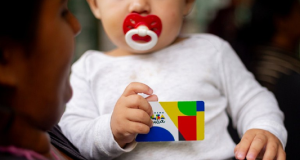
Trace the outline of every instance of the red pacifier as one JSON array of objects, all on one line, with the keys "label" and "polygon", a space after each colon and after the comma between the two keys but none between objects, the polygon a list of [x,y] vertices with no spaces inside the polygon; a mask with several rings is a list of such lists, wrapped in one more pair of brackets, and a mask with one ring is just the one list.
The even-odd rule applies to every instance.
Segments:
[{"label": "red pacifier", "polygon": [[[125,19],[123,25],[123,29],[125,36],[126,43],[133,49],[142,51],[151,49],[152,48],[156,45],[158,41],[158,37],[160,36],[162,29],[162,23],[159,17],[152,15],[142,16],[136,13],[130,13]],[[147,43],[140,43],[136,41],[143,41]]]}]

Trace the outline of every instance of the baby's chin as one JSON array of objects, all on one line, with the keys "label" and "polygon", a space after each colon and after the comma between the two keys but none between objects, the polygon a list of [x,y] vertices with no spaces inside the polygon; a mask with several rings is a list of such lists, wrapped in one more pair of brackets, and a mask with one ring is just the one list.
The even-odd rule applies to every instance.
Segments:
[{"label": "baby's chin", "polygon": [[135,55],[145,55],[150,54],[156,51],[152,50],[140,51],[138,51],[134,50],[131,52]]},{"label": "baby's chin", "polygon": [[142,50],[144,51],[140,50],[135,50],[131,48],[128,46],[129,50],[128,48],[128,51],[136,55],[144,55],[151,54],[152,53],[160,50],[167,47],[168,46],[160,47],[157,46],[151,49],[147,50]]},{"label": "baby's chin", "polygon": [[132,53],[136,55],[143,55],[150,54],[157,51],[161,50],[168,47],[173,44],[177,43],[185,39],[186,38],[177,38],[173,39],[170,39],[163,42],[164,41],[158,41],[158,43],[153,48],[148,50],[142,51],[135,50],[128,46],[127,47],[128,50]]}]

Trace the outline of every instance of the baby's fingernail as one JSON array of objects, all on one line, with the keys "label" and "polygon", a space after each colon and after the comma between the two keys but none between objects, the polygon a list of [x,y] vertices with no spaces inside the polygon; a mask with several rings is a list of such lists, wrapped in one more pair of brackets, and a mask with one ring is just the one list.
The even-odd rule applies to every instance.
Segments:
[{"label": "baby's fingernail", "polygon": [[245,157],[243,153],[237,153],[236,158],[240,159],[244,159],[244,157]]},{"label": "baby's fingernail", "polygon": [[248,154],[247,155],[247,159],[255,159],[254,155],[250,153]]},{"label": "baby's fingernail", "polygon": [[153,93],[153,89],[149,88],[149,94],[152,95]]}]

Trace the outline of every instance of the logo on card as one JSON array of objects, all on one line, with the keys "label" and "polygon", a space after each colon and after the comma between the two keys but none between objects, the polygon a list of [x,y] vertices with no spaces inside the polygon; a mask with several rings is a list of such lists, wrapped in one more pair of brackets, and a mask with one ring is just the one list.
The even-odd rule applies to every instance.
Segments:
[{"label": "logo on card", "polygon": [[152,120],[154,124],[158,124],[165,123],[165,121],[164,112],[154,112],[152,116],[151,117]]}]

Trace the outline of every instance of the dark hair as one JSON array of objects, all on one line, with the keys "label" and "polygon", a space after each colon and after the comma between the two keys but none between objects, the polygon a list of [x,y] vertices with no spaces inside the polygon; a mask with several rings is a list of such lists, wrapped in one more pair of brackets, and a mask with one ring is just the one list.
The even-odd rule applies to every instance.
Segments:
[{"label": "dark hair", "polygon": [[1,21],[0,30],[0,38],[3,44],[3,42],[6,38],[16,41],[23,43],[24,43],[24,45],[30,44],[34,40],[36,28],[37,28],[37,20],[38,18],[40,5],[42,0],[2,0],[4,1],[0,1],[0,23]]},{"label": "dark hair", "polygon": [[255,45],[267,43],[272,39],[276,31],[275,19],[280,17],[284,17],[289,15],[290,14],[293,7],[297,2],[298,4],[298,0],[255,0],[251,10],[251,19],[249,23],[242,29],[241,35],[243,36],[242,39],[247,43],[251,43],[249,44]]}]

